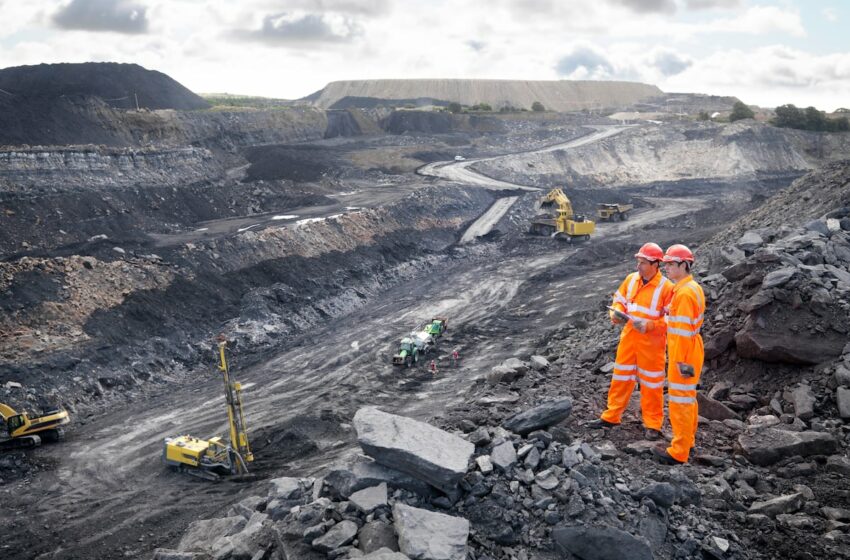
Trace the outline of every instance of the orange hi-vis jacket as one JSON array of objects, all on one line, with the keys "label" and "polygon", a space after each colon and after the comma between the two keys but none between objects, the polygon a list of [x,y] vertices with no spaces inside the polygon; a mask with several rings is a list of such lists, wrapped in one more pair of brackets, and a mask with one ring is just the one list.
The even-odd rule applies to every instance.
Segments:
[{"label": "orange hi-vis jacket", "polygon": [[[668,405],[673,436],[668,452],[675,459],[682,462],[687,461],[690,450],[694,445],[698,419],[697,396],[697,388],[704,360],[704,348],[700,331],[703,323],[706,303],[703,289],[689,275],[675,284],[673,297],[667,318],[668,364]],[[678,368],[681,362],[694,368],[694,375],[690,377],[683,376]]]},{"label": "orange hi-vis jacket", "polygon": [[666,328],[663,314],[671,299],[673,284],[659,272],[645,284],[637,271],[628,275],[614,295],[612,307],[646,322],[646,333],[641,333],[635,329],[631,321],[626,324],[622,330],[609,391],[607,408],[600,417],[607,422],[620,423],[623,412],[627,407],[636,382],[640,383],[643,423],[648,428],[660,431],[663,420],[663,398]]}]

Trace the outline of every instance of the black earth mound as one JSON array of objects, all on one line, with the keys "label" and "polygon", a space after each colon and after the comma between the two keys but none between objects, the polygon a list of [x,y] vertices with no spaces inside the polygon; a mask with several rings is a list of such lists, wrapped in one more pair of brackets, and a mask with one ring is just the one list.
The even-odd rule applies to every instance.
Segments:
[{"label": "black earth mound", "polygon": [[50,145],[91,143],[111,145],[125,145],[133,143],[121,129],[119,111],[138,108],[190,110],[209,108],[207,102],[165,74],[149,70],[135,64],[101,63],[65,63],[13,67],[0,70],[0,145]]}]

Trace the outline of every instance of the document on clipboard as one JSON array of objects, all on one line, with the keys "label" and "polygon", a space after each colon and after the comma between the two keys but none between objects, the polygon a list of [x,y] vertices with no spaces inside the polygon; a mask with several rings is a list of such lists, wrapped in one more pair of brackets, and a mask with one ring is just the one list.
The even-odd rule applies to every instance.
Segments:
[{"label": "document on clipboard", "polygon": [[613,312],[616,317],[620,320],[626,322],[634,320],[632,316],[611,306],[606,306],[609,310]]}]

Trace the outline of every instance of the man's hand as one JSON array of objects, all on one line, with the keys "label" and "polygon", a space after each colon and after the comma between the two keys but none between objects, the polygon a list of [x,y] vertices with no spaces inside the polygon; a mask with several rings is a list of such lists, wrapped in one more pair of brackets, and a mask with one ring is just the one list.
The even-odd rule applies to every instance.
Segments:
[{"label": "man's hand", "polygon": [[610,319],[612,323],[616,325],[620,325],[624,323],[623,322],[615,312],[611,311],[610,310],[609,315]]},{"label": "man's hand", "polygon": [[689,378],[695,376],[695,371],[694,367],[689,364],[682,362],[677,362],[678,369],[682,377]]},{"label": "man's hand", "polygon": [[632,322],[633,328],[642,334],[647,332],[647,322],[639,319],[633,319]]}]

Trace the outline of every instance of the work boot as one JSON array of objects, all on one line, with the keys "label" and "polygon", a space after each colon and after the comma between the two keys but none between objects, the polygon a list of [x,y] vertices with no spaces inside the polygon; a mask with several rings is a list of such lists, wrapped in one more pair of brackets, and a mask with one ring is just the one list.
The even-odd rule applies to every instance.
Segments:
[{"label": "work boot", "polygon": [[600,418],[601,419],[596,419],[585,423],[585,427],[592,429],[596,429],[611,428],[618,425],[617,424],[609,422],[605,420]]},{"label": "work boot", "polygon": [[684,464],[683,462],[679,461],[670,455],[667,450],[665,444],[657,444],[650,449],[652,453],[661,463],[669,465],[675,465]]},{"label": "work boot", "polygon": [[660,430],[649,428],[645,428],[644,433],[644,439],[650,441],[659,441],[663,439],[663,435]]}]

